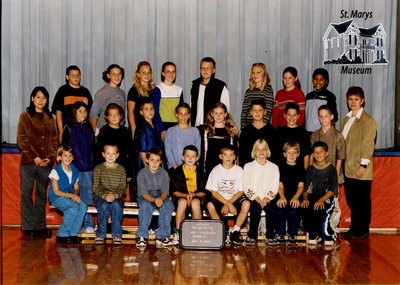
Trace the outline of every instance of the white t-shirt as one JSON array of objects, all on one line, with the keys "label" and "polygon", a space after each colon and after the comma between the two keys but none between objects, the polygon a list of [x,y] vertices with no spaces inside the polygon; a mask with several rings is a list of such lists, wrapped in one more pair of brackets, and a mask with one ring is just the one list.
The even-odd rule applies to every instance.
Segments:
[{"label": "white t-shirt", "polygon": [[205,188],[209,191],[216,191],[223,197],[227,200],[231,199],[236,193],[243,190],[243,169],[239,166],[235,165],[229,169],[225,168],[220,164],[213,168],[210,174]]},{"label": "white t-shirt", "polygon": [[[54,169],[52,169],[48,177],[51,179],[54,179],[58,181],[59,180],[59,176],[56,170]],[[72,171],[68,172],[63,169],[62,169],[65,173],[67,176],[69,180],[69,183],[73,182],[72,181]]]},{"label": "white t-shirt", "polygon": [[[208,115],[204,113],[204,103],[205,91],[206,85],[200,84],[199,89],[199,93],[197,103],[197,112],[196,117],[195,126],[203,125],[204,117]],[[225,85],[224,87],[221,94],[220,101],[226,105],[228,112],[230,111],[230,107],[229,92]]]}]

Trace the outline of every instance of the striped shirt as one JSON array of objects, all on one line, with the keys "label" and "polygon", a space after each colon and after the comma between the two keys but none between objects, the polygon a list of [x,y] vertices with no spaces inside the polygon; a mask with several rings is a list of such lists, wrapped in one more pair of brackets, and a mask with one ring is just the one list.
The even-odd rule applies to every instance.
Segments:
[{"label": "striped shirt", "polygon": [[270,122],[271,118],[274,101],[273,90],[271,86],[267,84],[263,90],[255,89],[247,89],[245,93],[243,102],[242,106],[241,119],[241,123],[240,127],[242,129],[249,124],[252,123],[252,117],[249,111],[251,106],[251,102],[255,100],[261,100],[265,101],[266,109],[267,111],[264,117],[264,121],[268,123]]},{"label": "striped shirt", "polygon": [[110,192],[116,196],[115,198],[121,198],[124,196],[126,188],[126,175],[125,168],[119,164],[116,163],[116,168],[107,167],[104,162],[95,167],[93,174],[93,191],[94,195],[101,197],[103,200]]}]

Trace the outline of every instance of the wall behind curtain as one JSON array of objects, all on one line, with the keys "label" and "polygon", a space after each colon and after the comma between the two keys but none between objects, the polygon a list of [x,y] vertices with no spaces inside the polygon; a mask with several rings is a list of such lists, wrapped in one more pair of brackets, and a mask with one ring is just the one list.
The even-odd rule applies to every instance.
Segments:
[{"label": "wall behind curtain", "polygon": [[160,66],[167,60],[176,62],[178,70],[177,84],[184,87],[185,100],[189,102],[191,81],[199,76],[199,60],[205,56],[213,56],[217,63],[217,77],[227,82],[231,98],[231,112],[236,122],[239,122],[243,94],[247,87],[251,63],[258,61],[266,63],[271,77],[274,91],[282,88],[282,70],[290,64],[298,69],[303,90],[305,94],[312,90],[311,75],[314,69],[322,66],[323,56],[322,37],[329,24],[343,22],[341,10],[373,11],[373,17],[368,19],[355,19],[359,27],[371,28],[381,22],[387,34],[386,51],[390,64],[372,67],[372,74],[364,75],[341,74],[341,65],[326,65],[331,77],[329,89],[337,95],[340,120],[347,112],[345,93],[350,85],[361,85],[366,93],[366,108],[375,118],[378,124],[377,149],[394,146],[394,123],[396,24],[396,0],[321,1],[277,0],[110,0],[2,0],[2,140],[12,143],[16,142],[16,128],[19,115],[28,105],[30,92],[37,85],[44,85],[51,94],[51,103],[57,90],[64,82],[65,67],[74,63],[82,68],[82,82],[93,94],[104,85],[100,75],[110,64],[117,63],[125,68],[125,79],[121,87],[127,92],[130,88],[136,62],[146,59],[151,62],[156,83],[160,82]]}]

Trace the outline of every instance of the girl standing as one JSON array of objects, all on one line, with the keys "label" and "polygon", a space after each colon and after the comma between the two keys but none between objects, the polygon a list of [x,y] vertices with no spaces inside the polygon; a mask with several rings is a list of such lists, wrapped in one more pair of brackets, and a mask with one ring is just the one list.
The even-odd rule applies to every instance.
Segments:
[{"label": "girl standing", "polygon": [[[74,123],[68,123],[64,128],[62,140],[63,145],[69,145],[74,151],[74,164],[79,171],[79,197],[84,203],[88,205],[92,203],[92,194],[93,196],[92,184],[94,161],[93,157],[94,147],[94,134],[93,130],[87,121],[88,107],[84,102],[75,102],[72,108],[74,116]],[[94,233],[94,223],[91,214],[86,214],[84,220],[85,233]]]},{"label": "girl standing", "polygon": [[183,101],[183,89],[179,86],[175,85],[176,75],[176,65],[171,62],[166,62],[162,65],[161,80],[162,81],[155,89],[153,95],[153,101],[154,105],[155,113],[159,115],[164,126],[166,130],[171,127],[177,124],[178,121],[175,113],[175,109],[177,105]]},{"label": "girl standing", "polygon": [[[111,103],[115,103],[121,106],[122,110],[126,110],[126,93],[120,87],[122,81],[124,77],[124,69],[117,64],[111,64],[103,73],[102,79],[108,84],[96,92],[90,115],[90,122],[96,134],[97,134],[99,129],[106,124],[106,122],[103,116],[105,110],[107,106]],[[126,124],[123,121],[122,124]]]},{"label": "girl standing", "polygon": [[237,143],[239,135],[239,131],[231,116],[228,112],[225,104],[221,102],[216,103],[207,116],[206,125],[201,133],[202,137],[202,150],[200,164],[204,169],[207,175],[209,174],[214,167],[220,163],[219,155],[220,149],[228,144],[233,145],[237,150]]},{"label": "girl standing", "polygon": [[[45,87],[39,86],[34,88],[30,96],[30,104],[26,110],[20,116],[18,124],[18,135],[17,137],[18,145],[21,151],[20,170],[21,204],[21,228],[26,238],[43,237],[51,237],[51,232],[46,227],[46,216],[45,212],[46,198],[46,191],[48,184],[48,176],[56,158],[58,140],[56,124],[49,110],[49,94]],[[33,203],[32,194],[35,187],[35,201]]]},{"label": "girl standing", "polygon": [[251,69],[249,81],[249,88],[246,90],[242,106],[241,121],[240,127],[242,129],[252,122],[252,116],[249,110],[250,110],[251,102],[255,100],[261,100],[265,102],[265,107],[266,112],[264,115],[264,120],[266,123],[270,123],[274,101],[273,90],[270,84],[270,78],[266,68],[265,64],[259,62],[253,64]]},{"label": "girl standing", "polygon": [[[133,81],[132,86],[129,91],[127,100],[128,116],[129,126],[130,126],[132,138],[134,138],[135,132],[137,126],[140,122],[141,118],[140,112],[140,108],[144,100],[150,98],[152,101],[155,86],[152,74],[152,67],[148,61],[140,61],[136,67]],[[161,123],[161,119],[159,118],[159,114],[155,114],[156,118],[158,116],[155,120],[159,126],[164,130],[164,128]]]},{"label": "girl standing", "polygon": [[336,96],[332,92],[327,89],[329,82],[329,74],[327,70],[323,68],[318,68],[314,70],[312,77],[312,81],[314,88],[314,90],[306,95],[305,118],[305,127],[308,132],[314,132],[320,128],[320,124],[318,116],[318,111],[319,107],[323,105],[327,105],[332,112],[333,116],[333,123],[335,123],[338,119],[337,107],[336,102]]},{"label": "girl standing", "polygon": [[275,98],[272,114],[272,125],[276,128],[280,126],[286,126],[286,121],[284,116],[287,103],[292,102],[296,103],[300,109],[298,124],[300,126],[302,125],[304,120],[305,114],[305,98],[304,94],[301,89],[301,86],[296,68],[289,66],[284,69],[283,74],[283,81],[284,88],[278,91]]}]

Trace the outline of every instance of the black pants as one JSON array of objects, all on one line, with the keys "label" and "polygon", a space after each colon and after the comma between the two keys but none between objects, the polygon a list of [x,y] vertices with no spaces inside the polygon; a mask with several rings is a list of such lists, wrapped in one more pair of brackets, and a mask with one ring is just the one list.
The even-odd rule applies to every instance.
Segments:
[{"label": "black pants", "polygon": [[362,180],[345,177],[345,181],[344,185],[346,201],[351,211],[351,222],[350,231],[356,235],[361,235],[369,233],[369,228],[371,220],[371,188],[372,180]]}]

